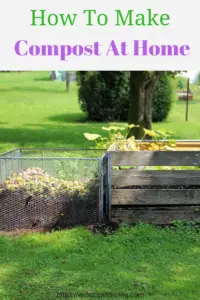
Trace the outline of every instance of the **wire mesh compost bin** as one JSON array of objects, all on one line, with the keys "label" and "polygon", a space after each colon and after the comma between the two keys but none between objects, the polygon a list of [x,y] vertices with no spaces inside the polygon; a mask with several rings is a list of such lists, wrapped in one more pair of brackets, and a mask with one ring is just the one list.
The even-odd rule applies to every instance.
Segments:
[{"label": "wire mesh compost bin", "polygon": [[108,216],[109,205],[109,162],[108,155],[100,150],[54,149],[35,149],[19,148],[0,155],[0,231],[9,231],[17,229],[48,228],[64,228],[76,225],[86,225],[98,223],[102,221]]}]

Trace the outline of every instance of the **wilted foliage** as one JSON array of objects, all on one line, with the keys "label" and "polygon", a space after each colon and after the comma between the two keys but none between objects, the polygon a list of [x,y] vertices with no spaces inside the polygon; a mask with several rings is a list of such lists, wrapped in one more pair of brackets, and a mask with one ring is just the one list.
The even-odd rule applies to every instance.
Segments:
[{"label": "wilted foliage", "polygon": [[78,191],[82,195],[85,191],[85,187],[83,183],[78,181],[69,181],[62,179],[55,178],[46,173],[45,171],[39,168],[29,168],[19,173],[12,173],[12,175],[0,185],[0,194],[7,191],[15,191],[22,190],[29,196],[33,196],[33,194],[38,193],[43,197],[48,196],[46,195],[53,197],[67,193],[68,194],[72,194]]}]

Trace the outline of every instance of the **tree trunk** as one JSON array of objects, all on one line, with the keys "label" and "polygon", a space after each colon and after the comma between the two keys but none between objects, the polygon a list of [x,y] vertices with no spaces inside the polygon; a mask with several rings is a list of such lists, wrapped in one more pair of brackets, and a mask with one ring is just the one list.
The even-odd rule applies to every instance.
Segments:
[{"label": "tree trunk", "polygon": [[129,136],[135,136],[136,139],[140,139],[144,134],[143,128],[144,126],[144,116],[145,96],[145,87],[144,76],[143,71],[132,71],[130,75],[130,99],[129,110],[128,123],[130,124],[139,125],[139,127],[134,127],[134,128],[130,130]]},{"label": "tree trunk", "polygon": [[70,89],[70,73],[68,72],[66,72],[66,91],[69,91]]},{"label": "tree trunk", "polygon": [[56,78],[56,73],[57,72],[53,71],[51,73],[51,79],[53,82]]},{"label": "tree trunk", "polygon": [[[162,71],[156,71],[151,74],[145,71],[132,71],[130,78],[130,93],[129,116],[129,124],[139,125],[139,128],[134,128],[130,131],[129,136],[135,136],[136,139],[140,139],[144,136],[144,132],[143,128],[151,130],[152,128],[152,109],[153,93],[156,87],[159,78],[166,72]],[[145,138],[150,138],[149,136]]]}]

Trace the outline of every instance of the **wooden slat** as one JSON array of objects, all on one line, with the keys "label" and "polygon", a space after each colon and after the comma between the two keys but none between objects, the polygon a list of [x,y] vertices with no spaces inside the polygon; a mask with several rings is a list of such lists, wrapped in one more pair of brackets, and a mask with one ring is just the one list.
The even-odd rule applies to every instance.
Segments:
[{"label": "wooden slat", "polygon": [[[182,151],[184,149],[190,150],[195,151],[193,150],[200,151],[200,141],[198,140],[179,140],[177,141],[176,142],[176,148],[177,150],[181,150]],[[150,143],[148,140],[144,140],[146,141],[141,142],[145,144],[152,143],[152,140]],[[164,141],[160,141],[162,145],[163,142]],[[168,142],[167,139],[166,142]],[[116,150],[115,148],[114,150]]]},{"label": "wooden slat", "polygon": [[140,222],[146,223],[159,224],[171,224],[173,221],[178,220],[196,221],[200,222],[200,207],[190,207],[184,206],[186,207],[168,207],[145,209],[138,208],[126,209],[117,209],[113,208],[111,214],[111,219],[113,222],[117,222],[130,223],[132,224]]},{"label": "wooden slat", "polygon": [[[187,150],[196,151],[200,151],[200,141],[198,140],[180,140],[176,141],[176,150],[182,150],[180,151]],[[108,150],[109,151],[116,151],[116,144],[112,144]],[[142,143],[145,144],[152,143],[152,140],[151,142],[148,140],[143,140]],[[159,141],[162,143],[163,143],[163,141]],[[164,142],[168,142],[167,140]],[[137,142],[139,142],[138,140]]]},{"label": "wooden slat", "polygon": [[113,166],[200,166],[200,151],[144,151],[137,152],[129,151],[125,152],[111,151],[111,155],[112,163]]},{"label": "wooden slat", "polygon": [[182,141],[178,141],[176,142],[176,146],[177,150],[181,150],[181,151],[185,150],[200,151],[200,141],[188,141],[190,140],[186,141],[188,140],[184,141],[184,140]]},{"label": "wooden slat", "polygon": [[145,206],[152,205],[180,205],[178,204],[185,205],[200,205],[200,190],[190,189],[165,189],[161,190],[157,189],[113,189],[112,194],[112,205],[147,205]]},{"label": "wooden slat", "polygon": [[124,187],[134,185],[152,185],[156,186],[171,185],[171,186],[176,185],[200,185],[200,171],[191,171],[187,170],[183,171],[182,170],[167,171],[163,170],[159,171],[137,171],[130,169],[128,170],[113,170],[112,175],[112,185],[116,187]]}]

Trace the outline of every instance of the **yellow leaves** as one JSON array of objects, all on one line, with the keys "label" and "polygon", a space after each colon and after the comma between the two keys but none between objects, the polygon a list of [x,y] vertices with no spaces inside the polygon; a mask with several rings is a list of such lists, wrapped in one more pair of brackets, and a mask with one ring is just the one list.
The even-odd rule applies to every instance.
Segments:
[{"label": "yellow leaves", "polygon": [[127,139],[132,143],[136,142],[135,141],[135,137],[133,136]]},{"label": "yellow leaves", "polygon": [[167,145],[165,145],[165,149],[169,151],[175,151],[175,148],[173,148]]},{"label": "yellow leaves", "polygon": [[121,151],[139,151],[138,147],[137,146],[137,142],[136,144],[135,137],[133,136],[125,140],[123,140],[117,143],[117,149]]},{"label": "yellow leaves", "polygon": [[98,140],[96,139],[101,138],[101,135],[97,134],[84,133],[85,138],[91,141]]},{"label": "yellow leaves", "polygon": [[117,143],[117,150],[120,151],[176,151],[175,146],[173,146],[167,142],[157,141],[152,142],[148,142],[136,141],[134,137],[132,137],[128,139],[124,141],[124,140]]},{"label": "yellow leaves", "polygon": [[155,131],[146,129],[144,128],[145,135],[147,135],[153,137],[157,137],[157,133]]},{"label": "yellow leaves", "polygon": [[173,148],[177,147],[176,146],[176,141],[174,140],[169,140],[168,143],[169,146]]},{"label": "yellow leaves", "polygon": [[117,139],[123,139],[125,137],[119,132],[115,134],[114,133],[114,137]]},{"label": "yellow leaves", "polygon": [[108,131],[116,131],[114,132],[118,131],[122,131],[125,130],[125,127],[121,127],[111,126],[109,127],[102,127],[103,130]]},{"label": "yellow leaves", "polygon": [[102,129],[106,131],[110,131],[111,130],[110,127],[106,128],[107,127],[102,127]]},{"label": "yellow leaves", "polygon": [[129,127],[127,128],[131,129],[137,127],[137,128],[141,126],[138,125],[131,124],[127,126]]},{"label": "yellow leaves", "polygon": [[131,125],[129,125],[127,126],[131,129],[135,127],[132,123]]},{"label": "yellow leaves", "polygon": [[160,150],[160,145],[155,142],[153,143],[151,143],[144,145],[146,151],[156,151]]}]

